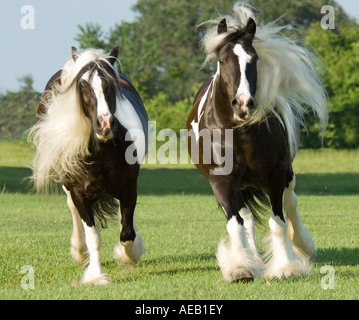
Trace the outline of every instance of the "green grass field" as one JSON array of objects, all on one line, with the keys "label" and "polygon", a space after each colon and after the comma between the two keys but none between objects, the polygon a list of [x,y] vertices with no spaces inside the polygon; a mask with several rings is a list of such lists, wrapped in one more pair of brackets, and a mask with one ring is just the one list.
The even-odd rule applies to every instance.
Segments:
[{"label": "green grass field", "polygon": [[[72,262],[69,251],[72,220],[63,193],[47,196],[29,193],[24,178],[30,175],[31,149],[23,142],[0,142],[0,299],[175,299],[279,299],[359,299],[359,151],[307,150],[300,151],[294,163],[297,174],[297,192],[302,220],[311,233],[317,249],[317,258],[311,277],[296,277],[280,280],[257,279],[249,283],[227,283],[223,279],[215,258],[218,241],[226,234],[225,219],[218,206],[207,182],[193,166],[144,166],[141,172],[138,189],[139,195],[135,216],[138,229],[142,236],[147,252],[135,268],[120,265],[112,257],[113,248],[119,236],[119,226],[117,222],[108,223],[108,229],[102,229],[102,248],[101,252],[103,268],[115,284],[105,287],[85,286],[79,285],[83,270]],[[327,272],[321,274],[322,266],[330,265],[334,273],[334,288],[325,290]],[[34,289],[25,290],[22,285],[29,273],[20,271],[30,265],[34,273]],[[266,226],[257,228],[258,245],[269,230]]]}]

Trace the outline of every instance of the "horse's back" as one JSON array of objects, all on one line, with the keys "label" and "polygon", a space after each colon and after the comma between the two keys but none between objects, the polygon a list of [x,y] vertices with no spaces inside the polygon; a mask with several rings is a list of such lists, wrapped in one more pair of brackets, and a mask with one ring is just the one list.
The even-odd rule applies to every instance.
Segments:
[{"label": "horse's back", "polygon": [[[121,91],[121,95],[123,100],[120,101],[121,107],[121,111],[127,111],[125,116],[119,112],[118,116],[120,123],[124,125],[128,130],[135,129],[142,130],[145,138],[145,148],[147,153],[148,143],[149,143],[148,130],[148,116],[145,108],[141,98],[139,94],[130,81],[124,74],[120,74],[119,79]],[[132,108],[123,109],[127,101],[129,102]]]},{"label": "horse's back", "polygon": [[46,101],[50,98],[52,94],[51,91],[54,84],[61,84],[61,79],[62,69],[60,69],[51,77],[47,83],[44,91],[42,95],[38,106],[37,113],[38,116],[45,113],[46,109],[45,108]]},{"label": "horse's back", "polygon": [[148,122],[148,116],[146,110],[144,106],[141,98],[139,94],[130,81],[127,77],[121,74],[119,77],[121,92],[127,100],[129,100],[141,120],[142,125],[145,125],[147,128]]}]

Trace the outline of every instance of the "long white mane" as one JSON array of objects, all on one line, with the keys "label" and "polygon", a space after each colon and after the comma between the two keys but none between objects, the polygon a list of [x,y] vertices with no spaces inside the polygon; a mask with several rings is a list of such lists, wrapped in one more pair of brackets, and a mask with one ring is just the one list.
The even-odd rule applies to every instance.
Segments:
[{"label": "long white mane", "polygon": [[51,180],[61,182],[72,177],[77,176],[83,171],[83,160],[90,154],[89,147],[92,131],[91,120],[84,115],[79,99],[76,86],[74,82],[78,74],[84,66],[93,61],[107,61],[106,56],[102,50],[89,49],[78,55],[76,61],[73,59],[68,60],[62,70],[61,79],[60,84],[56,83],[43,96],[42,102],[46,111],[42,114],[38,115],[39,121],[31,128],[29,138],[35,148],[36,148],[33,163],[33,174],[32,178],[37,190],[48,190]]},{"label": "long white mane", "polygon": [[[256,37],[253,42],[253,46],[257,52],[259,59],[257,66],[258,75],[257,84],[257,89],[255,97],[258,105],[249,123],[264,121],[270,112],[274,114],[286,128],[292,155],[293,157],[299,147],[299,133],[298,124],[304,125],[304,116],[311,108],[319,119],[321,127],[324,133],[328,119],[328,115],[325,90],[320,80],[320,76],[317,70],[320,64],[314,55],[291,38],[286,37],[280,32],[287,27],[277,27],[272,23],[257,27]],[[253,8],[238,1],[233,8],[233,15],[222,16],[217,19],[208,21],[204,23],[209,25],[202,42],[206,56],[206,63],[216,58],[217,49],[228,35],[245,26],[250,17],[256,21]],[[226,18],[228,31],[218,35],[217,28],[218,24],[222,18]]]}]

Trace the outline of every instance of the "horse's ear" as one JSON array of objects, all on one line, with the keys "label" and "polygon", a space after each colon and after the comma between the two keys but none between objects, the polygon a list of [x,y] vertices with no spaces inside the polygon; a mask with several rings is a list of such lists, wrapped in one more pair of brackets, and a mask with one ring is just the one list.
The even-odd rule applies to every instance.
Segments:
[{"label": "horse's ear", "polygon": [[119,47],[117,46],[115,46],[111,51],[108,57],[107,58],[107,59],[113,66],[116,61],[117,60]]},{"label": "horse's ear", "polygon": [[251,18],[249,18],[246,27],[245,26],[244,31],[249,40],[253,41],[256,31],[256,22]]},{"label": "horse's ear", "polygon": [[218,26],[217,31],[218,29],[218,34],[221,34],[227,32],[227,26],[226,19],[224,18],[219,22]]},{"label": "horse's ear", "polygon": [[78,51],[76,47],[72,46],[71,48],[72,52],[72,57],[75,62],[76,62],[76,61],[79,56],[79,55]]}]

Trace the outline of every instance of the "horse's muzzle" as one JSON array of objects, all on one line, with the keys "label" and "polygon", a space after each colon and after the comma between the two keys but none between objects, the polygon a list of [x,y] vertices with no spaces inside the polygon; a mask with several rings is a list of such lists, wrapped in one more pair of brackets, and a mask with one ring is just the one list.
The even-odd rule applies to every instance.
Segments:
[{"label": "horse's muzzle", "polygon": [[248,120],[248,119],[252,113],[255,107],[255,100],[252,98],[247,99],[243,99],[241,98],[239,102],[236,98],[232,100],[232,104],[234,115],[234,119],[238,121],[243,121]]},{"label": "horse's muzzle", "polygon": [[109,140],[113,138],[113,132],[112,127],[113,121],[113,117],[110,113],[105,115],[101,114],[97,116],[97,120],[96,127],[97,125],[96,135],[98,139],[102,141],[105,141]]}]

